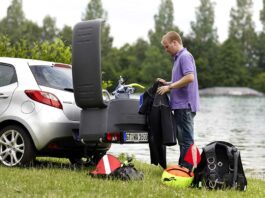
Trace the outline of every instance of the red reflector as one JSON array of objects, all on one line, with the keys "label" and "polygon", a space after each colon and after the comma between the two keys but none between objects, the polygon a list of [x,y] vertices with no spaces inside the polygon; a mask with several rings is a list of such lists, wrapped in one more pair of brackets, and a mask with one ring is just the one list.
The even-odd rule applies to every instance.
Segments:
[{"label": "red reflector", "polygon": [[120,140],[120,132],[107,132],[106,135],[106,141],[109,142],[119,142]]},{"label": "red reflector", "polygon": [[48,149],[59,149],[60,148],[57,144],[53,143],[51,143],[48,145]]},{"label": "red reflector", "polygon": [[33,100],[39,102],[56,108],[63,109],[62,106],[61,102],[59,100],[54,94],[47,92],[36,90],[25,90],[26,95]]}]

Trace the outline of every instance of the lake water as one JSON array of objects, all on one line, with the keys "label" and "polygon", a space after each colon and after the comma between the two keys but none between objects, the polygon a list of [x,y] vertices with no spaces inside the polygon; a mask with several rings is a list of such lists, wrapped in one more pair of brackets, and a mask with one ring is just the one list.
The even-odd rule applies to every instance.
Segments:
[{"label": "lake water", "polygon": [[[195,142],[200,149],[207,144],[213,141],[217,141],[218,140],[230,142],[239,148],[244,169],[247,176],[257,177],[265,180],[265,97],[201,97],[201,110],[197,114],[194,121],[195,127]],[[137,144],[125,145],[113,144],[109,152],[115,155],[119,155],[121,153],[127,153],[136,157],[136,159],[149,163],[150,162],[149,149],[148,144]],[[167,160],[168,164],[177,163],[179,155],[179,146],[173,146],[171,147],[167,147]]]}]

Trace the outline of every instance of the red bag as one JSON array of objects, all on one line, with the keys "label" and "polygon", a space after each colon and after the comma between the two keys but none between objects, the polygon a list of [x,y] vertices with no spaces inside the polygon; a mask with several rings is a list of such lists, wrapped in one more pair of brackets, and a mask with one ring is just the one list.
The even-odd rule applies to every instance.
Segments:
[{"label": "red bag", "polygon": [[192,144],[189,148],[184,158],[184,162],[185,161],[189,163],[193,166],[193,171],[196,167],[197,169],[197,166],[201,160],[201,156],[198,148],[195,144]]},{"label": "red bag", "polygon": [[121,161],[120,163],[119,159],[112,155],[108,154],[107,154],[103,156],[98,163],[95,170],[91,171],[90,174],[92,176],[104,176],[108,175],[113,172],[117,169],[121,167]]},{"label": "red bag", "polygon": [[114,156],[107,154],[108,155],[104,155],[98,163],[95,170],[91,171],[89,174],[94,177],[103,178],[113,179],[128,180],[139,180],[143,179],[144,176],[142,172],[137,170],[136,169],[131,161],[133,160],[129,158],[127,162],[122,164],[119,160],[119,159]]}]

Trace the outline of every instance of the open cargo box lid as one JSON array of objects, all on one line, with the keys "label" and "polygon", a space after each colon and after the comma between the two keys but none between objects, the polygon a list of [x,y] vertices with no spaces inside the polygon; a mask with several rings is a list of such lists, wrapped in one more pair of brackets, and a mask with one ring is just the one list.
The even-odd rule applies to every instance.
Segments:
[{"label": "open cargo box lid", "polygon": [[106,107],[106,104],[103,99],[102,94],[102,85],[101,62],[101,25],[105,21],[101,19],[92,20],[81,22],[75,25],[73,32],[72,54],[73,76],[73,80],[75,100],[77,105],[83,109],[90,108],[99,108]]}]

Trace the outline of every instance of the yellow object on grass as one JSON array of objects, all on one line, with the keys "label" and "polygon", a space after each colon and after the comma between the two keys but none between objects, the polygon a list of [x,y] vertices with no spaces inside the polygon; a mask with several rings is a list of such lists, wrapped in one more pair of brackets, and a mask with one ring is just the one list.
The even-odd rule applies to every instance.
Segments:
[{"label": "yellow object on grass", "polygon": [[194,178],[194,174],[187,169],[183,167],[181,167],[177,165],[173,165],[164,170],[161,180],[163,184],[176,188],[185,188],[190,187]]}]

